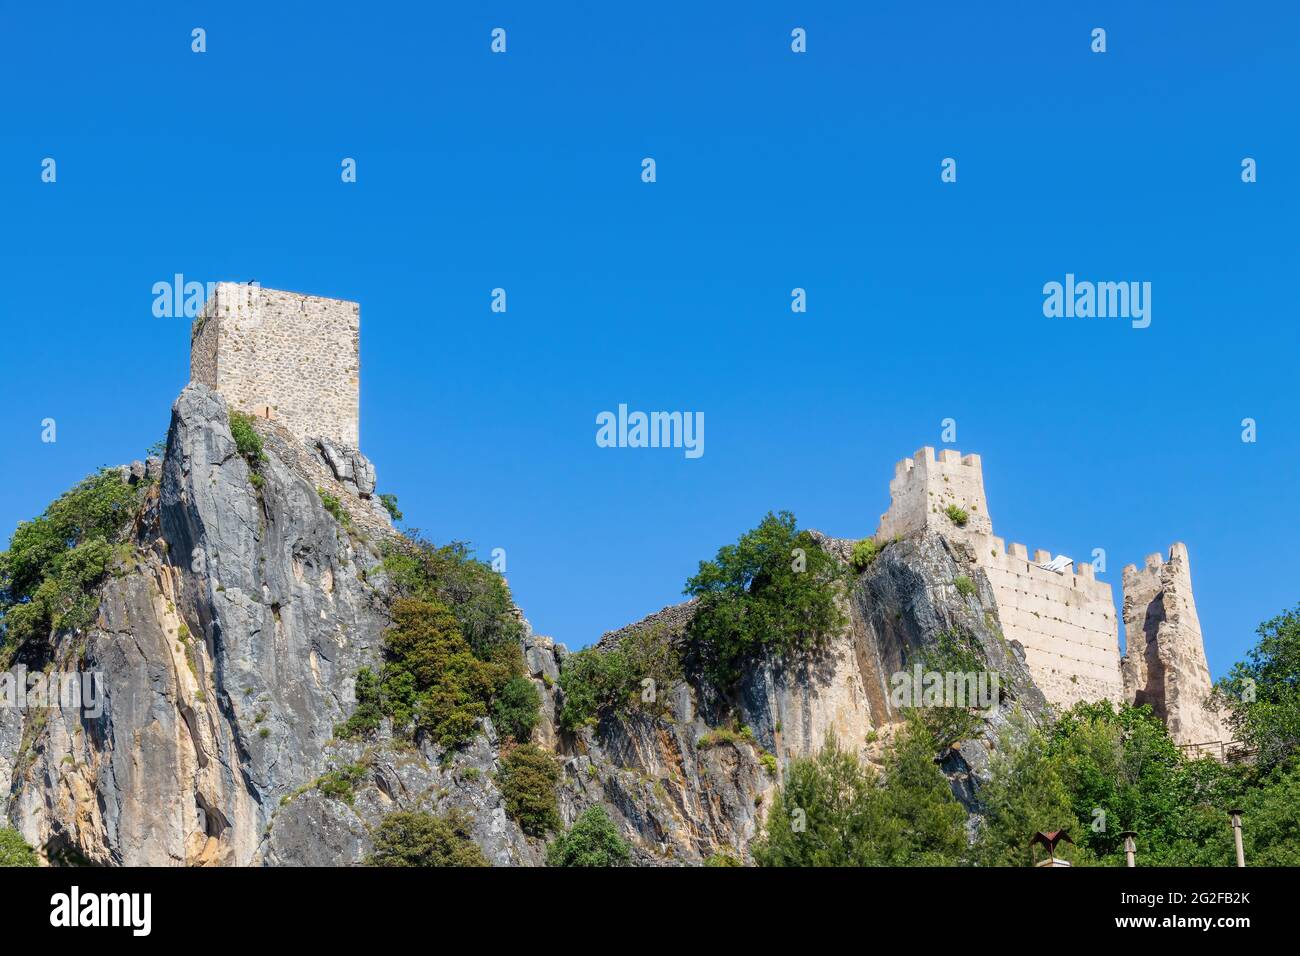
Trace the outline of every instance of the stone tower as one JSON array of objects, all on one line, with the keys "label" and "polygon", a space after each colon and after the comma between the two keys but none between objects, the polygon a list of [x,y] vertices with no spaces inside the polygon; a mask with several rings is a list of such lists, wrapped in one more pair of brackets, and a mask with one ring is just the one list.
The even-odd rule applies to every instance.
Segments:
[{"label": "stone tower", "polygon": [[[1024,545],[995,536],[986,500],[980,456],[926,447],[896,464],[894,479],[890,482],[891,506],[881,519],[877,536],[883,540],[931,529],[967,547],[975,563],[983,569],[994,592],[1005,637],[1021,644],[1035,681],[1050,703],[1061,707],[1105,698],[1119,703],[1124,693],[1119,667],[1118,625],[1110,585],[1094,578],[1092,564],[1061,559],[1054,563],[1052,553],[1041,549],[1032,552]],[[967,513],[964,525],[957,525],[947,512],[951,505]]]},{"label": "stone tower", "polygon": [[302,441],[322,438],[356,449],[359,441],[359,307],[358,303],[231,283],[219,283],[193,326],[191,345],[191,380],[210,386],[224,396],[231,407],[249,414],[277,420]]},{"label": "stone tower", "polygon": [[1158,553],[1147,556],[1144,568],[1129,564],[1123,570],[1126,653],[1121,664],[1126,696],[1136,704],[1150,704],[1154,712],[1164,720],[1173,738],[1179,744],[1211,743],[1231,739],[1216,712],[1207,706],[1212,686],[1192,589],[1186,545],[1174,543],[1165,562]]}]

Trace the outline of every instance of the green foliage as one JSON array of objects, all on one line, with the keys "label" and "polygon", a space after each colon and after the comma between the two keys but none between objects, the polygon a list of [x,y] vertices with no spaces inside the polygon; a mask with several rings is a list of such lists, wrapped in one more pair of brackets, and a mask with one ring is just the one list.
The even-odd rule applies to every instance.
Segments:
[{"label": "green foliage", "polygon": [[229,424],[232,437],[235,442],[237,451],[248,463],[250,467],[255,468],[266,460],[262,439],[253,426],[251,417],[231,409],[229,413]]},{"label": "green foliage", "polygon": [[342,800],[351,806],[354,799],[354,789],[364,776],[367,769],[365,763],[356,763],[328,771],[317,780],[316,786],[319,791],[328,797]]},{"label": "green foliage", "polygon": [[963,575],[959,575],[954,579],[954,584],[958,592],[964,597],[968,597],[974,594],[976,590],[975,584],[970,577]]},{"label": "green foliage", "polygon": [[733,855],[725,853],[715,853],[704,859],[704,867],[741,867],[742,865],[739,859]]},{"label": "green foliage", "polygon": [[[1058,764],[1052,757],[1045,734],[1018,714],[1003,732],[991,761],[990,779],[981,792],[985,815],[972,850],[973,861],[986,866],[1031,866],[1035,860],[1029,840],[1036,831],[1068,830],[1072,839],[1079,839],[1080,823],[1074,812],[1072,796],[1063,778]],[[1058,848],[1059,855],[1074,862],[1081,862],[1091,857],[1086,848],[1062,843]]]},{"label": "green foliage", "polygon": [[624,715],[632,711],[661,715],[668,707],[668,691],[682,678],[682,665],[679,654],[660,628],[651,627],[629,633],[615,646],[604,650],[594,647],[570,655],[565,659],[560,679],[563,701],[560,714],[561,725],[570,732],[594,723],[604,713]]},{"label": "green foliage", "polygon": [[1237,663],[1225,678],[1216,684],[1216,699],[1226,712],[1227,720],[1236,736],[1258,751],[1256,761],[1265,770],[1279,766],[1295,755],[1300,744],[1300,606],[1259,625],[1259,642],[1248,652],[1246,661]]},{"label": "green foliage", "polygon": [[238,452],[245,460],[249,468],[249,482],[260,492],[265,484],[265,479],[261,472],[261,465],[267,461],[261,436],[256,431],[251,417],[230,409],[229,414],[230,430]]},{"label": "green foliage", "polygon": [[945,509],[945,513],[956,526],[960,527],[964,527],[967,523],[969,519],[968,513],[954,504],[952,504]]},{"label": "green foliage", "polygon": [[[1300,867],[1300,763],[1273,771],[1259,786],[1250,789],[1240,801],[1243,824],[1243,845],[1247,864],[1253,866]],[[1236,857],[1227,855],[1231,841],[1220,812],[1218,838],[1221,848],[1218,858],[1226,865]]]},{"label": "green foliage", "polygon": [[457,808],[442,816],[419,812],[395,812],[384,817],[374,835],[374,851],[365,863],[370,866],[391,867],[485,867],[489,864],[482,851],[472,839],[472,820]]},{"label": "green foliage", "polygon": [[752,728],[747,725],[742,727],[718,727],[704,733],[697,741],[697,749],[704,750],[730,744],[752,744],[756,741]]},{"label": "green foliage", "polygon": [[1047,752],[1069,794],[1075,823],[1069,828],[1074,841],[1103,863],[1122,866],[1124,859],[1121,832],[1129,829],[1139,833],[1143,865],[1190,865],[1229,864],[1232,850],[1218,838],[1225,837],[1226,812],[1237,800],[1244,782],[1238,772],[1210,760],[1187,761],[1174,744],[1162,722],[1146,707],[1113,707],[1108,701],[1078,704],[1046,729]]},{"label": "green foliage", "polygon": [[555,788],[559,778],[559,768],[553,753],[531,744],[522,744],[511,749],[502,759],[497,784],[505,800],[507,812],[520,826],[525,833],[534,836],[541,836],[550,831],[558,830],[561,825]]},{"label": "green foliage", "polygon": [[390,493],[385,493],[378,496],[380,502],[389,514],[393,521],[397,522],[405,519],[403,514],[399,509],[397,495]]},{"label": "green foliage", "polygon": [[596,805],[583,812],[568,832],[551,843],[547,848],[546,861],[549,867],[610,867],[627,865],[630,857],[630,848],[624,840],[602,806]]},{"label": "green foliage", "polygon": [[[956,675],[963,680],[968,676],[977,676],[988,668],[970,633],[959,629],[950,629],[936,634],[920,655],[923,673],[937,673],[947,680],[949,675]],[[946,701],[941,705],[928,705],[910,710],[910,717],[928,733],[936,750],[942,750],[957,742],[977,736],[983,729],[983,719],[980,712],[972,706],[949,706],[956,702]],[[969,692],[974,689],[967,683],[965,689]],[[974,704],[968,696],[967,703]]]},{"label": "green foliage", "polygon": [[345,528],[352,528],[352,519],[350,514],[338,498],[328,493],[322,488],[318,488],[318,494],[325,509],[335,520]]},{"label": "green foliage", "polygon": [[356,681],[356,708],[345,723],[336,727],[335,733],[339,738],[348,739],[370,733],[379,728],[384,714],[382,703],[382,688],[380,678],[374,671],[364,666],[358,673]]},{"label": "green foliage", "polygon": [[517,646],[523,631],[504,581],[489,565],[473,558],[467,545],[458,541],[439,547],[420,537],[414,530],[410,539],[403,539],[401,543],[386,545],[383,565],[395,595],[429,601],[438,601],[450,607],[467,642],[477,656],[487,660],[499,646]]},{"label": "green foliage", "polygon": [[[392,603],[393,626],[384,634],[386,661],[379,675],[365,668],[357,674],[357,707],[349,720],[335,729],[341,737],[352,737],[377,730],[382,716],[392,717],[394,729],[427,735],[445,749],[461,746],[474,736],[480,719],[487,715],[490,702],[522,670],[522,656],[518,648],[499,648],[492,661],[479,660],[461,635],[455,615],[440,602],[400,598]],[[511,711],[517,720],[525,716],[518,705]]]},{"label": "green foliage", "polygon": [[98,601],[93,592],[117,557],[113,546],[126,536],[139,505],[139,491],[121,480],[120,472],[108,468],[88,477],[51,504],[38,519],[20,523],[12,537],[8,551],[0,552],[0,642],[8,656],[26,641],[45,641],[53,631],[85,629],[94,622]]},{"label": "green foliage", "polygon": [[493,704],[493,721],[498,731],[519,742],[527,742],[540,718],[541,695],[532,681],[522,674],[510,678],[497,694]]},{"label": "green foliage", "polygon": [[760,653],[784,655],[814,650],[845,621],[835,599],[843,577],[837,562],[820,548],[809,532],[797,530],[794,516],[787,511],[778,515],[768,514],[758,527],[742,535],[737,544],[721,547],[714,560],[700,562],[698,573],[688,580],[685,593],[700,599],[689,632],[711,679],[725,689],[736,682],[742,662]]},{"label": "green foliage", "polygon": [[18,832],[9,828],[0,827],[0,868],[17,867],[35,867],[40,865],[38,856],[32,848],[26,843]]},{"label": "green foliage", "polygon": [[874,773],[829,735],[822,750],[813,758],[792,760],[761,835],[751,849],[759,866],[858,866],[949,865],[959,862],[965,848],[965,814],[935,763],[934,753],[924,732],[904,731],[882,774]]},{"label": "green foliage", "polygon": [[855,573],[861,573],[875,560],[883,549],[873,538],[864,538],[856,543],[852,550],[850,562],[852,568]]}]

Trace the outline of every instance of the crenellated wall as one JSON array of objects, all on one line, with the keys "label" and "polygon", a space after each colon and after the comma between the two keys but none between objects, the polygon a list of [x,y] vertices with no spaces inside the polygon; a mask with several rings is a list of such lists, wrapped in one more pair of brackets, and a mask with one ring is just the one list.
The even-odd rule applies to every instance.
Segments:
[{"label": "crenellated wall", "polygon": [[[1027,662],[1036,682],[1051,703],[1065,708],[1081,700],[1123,699],[1123,683],[1120,672],[1117,618],[1110,585],[1094,578],[1092,564],[1069,564],[1059,571],[1043,567],[1053,559],[1047,550],[1029,551],[1023,543],[1006,546],[1003,539],[994,535],[984,489],[980,456],[926,447],[896,464],[889,510],[882,516],[877,537],[884,539],[905,536],[930,528],[969,545],[994,590],[1005,637],[1024,646]],[[946,512],[953,505],[967,513],[966,523],[959,527]]]},{"label": "crenellated wall", "polygon": [[216,388],[232,406],[248,414],[278,420],[301,440],[325,438],[357,449],[359,430],[359,304],[235,283],[219,283],[193,326],[191,349],[191,380]]}]

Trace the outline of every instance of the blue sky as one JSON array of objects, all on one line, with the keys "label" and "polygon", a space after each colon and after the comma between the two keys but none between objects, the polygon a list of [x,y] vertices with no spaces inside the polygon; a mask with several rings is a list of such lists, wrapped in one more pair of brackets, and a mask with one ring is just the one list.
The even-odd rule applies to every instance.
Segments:
[{"label": "blue sky", "polygon": [[[170,405],[188,378],[188,320],[153,317],[151,287],[177,273],[353,299],[362,303],[362,445],[410,521],[436,538],[507,550],[510,586],[536,628],[575,647],[675,600],[696,564],[775,508],[836,536],[869,535],[886,506],[894,461],[939,440],[942,419],[957,420],[957,449],[982,453],[994,529],[1007,539],[1082,557],[1104,546],[1117,599],[1121,566],[1186,541],[1212,670],[1217,677],[1251,645],[1257,623],[1295,604],[1297,293],[1297,14],[1293,4],[797,3],[651,4],[614,11],[598,3],[443,5],[306,4],[278,12],[268,3],[7,6],[0,10],[0,251],[5,267],[0,425],[6,451],[0,503],[3,534],[96,466],[132,459],[165,433]],[[1152,282],[1152,324],[1044,318],[1042,285],[1065,277]],[[705,412],[707,453],[596,447],[595,415],[618,407]],[[507,29],[507,54],[489,52],[491,28]],[[791,28],[807,29],[808,53],[790,52]],[[340,182],[341,158],[357,159],[358,183]],[[489,311],[492,288],[507,289],[508,313]],[[958,182],[940,183],[942,158],[958,160]],[[807,289],[808,313],[790,312],[792,288]],[[58,443],[40,443],[44,417],[58,420]],[[206,28],[208,52],[191,53],[191,28]],[[1107,53],[1090,53],[1090,31],[1107,29]],[[1245,156],[1258,160],[1259,182],[1240,182]],[[40,182],[42,158],[57,159],[58,182]],[[642,158],[656,158],[657,183],[640,182]],[[1241,442],[1242,418],[1258,420],[1258,442]]]}]

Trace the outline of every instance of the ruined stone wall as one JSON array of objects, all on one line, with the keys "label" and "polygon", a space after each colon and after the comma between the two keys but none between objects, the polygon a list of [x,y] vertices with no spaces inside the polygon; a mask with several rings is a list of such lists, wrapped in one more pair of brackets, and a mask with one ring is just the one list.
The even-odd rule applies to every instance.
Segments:
[{"label": "ruined stone wall", "polygon": [[1185,544],[1174,543],[1165,562],[1158,552],[1147,557],[1143,568],[1128,564],[1123,570],[1126,653],[1121,665],[1126,694],[1135,704],[1148,704],[1165,722],[1173,739],[1181,745],[1225,741],[1231,739],[1217,714],[1207,705],[1212,686],[1198,617],[1192,593],[1188,553]]},{"label": "ruined stone wall", "polygon": [[193,328],[191,352],[191,380],[215,387],[235,409],[280,422],[300,439],[327,438],[357,449],[359,434],[359,307],[357,303],[230,283],[218,284]]},{"label": "ruined stone wall", "polygon": [[[1121,700],[1124,688],[1120,673],[1117,617],[1109,584],[1094,580],[1091,564],[1068,565],[1061,573],[1042,567],[1053,559],[1049,551],[1036,550],[1031,561],[1027,547],[1013,543],[1008,550],[1002,539],[994,536],[983,485],[981,457],[946,449],[938,453],[927,447],[897,464],[891,488],[891,508],[882,516],[877,538],[885,539],[912,534],[928,528],[967,544],[993,587],[1005,636],[1022,644],[1034,680],[1052,704],[1066,708],[1081,700]],[[965,525],[956,525],[946,512],[951,504],[968,513]]]}]

